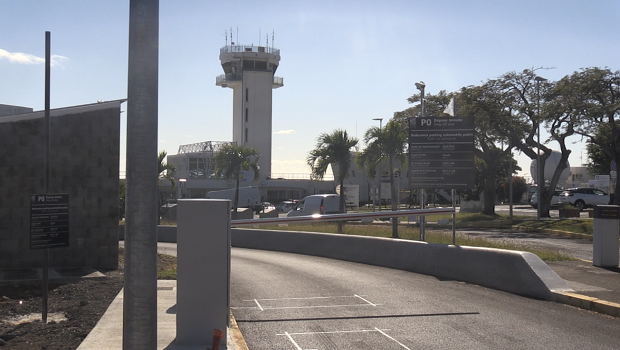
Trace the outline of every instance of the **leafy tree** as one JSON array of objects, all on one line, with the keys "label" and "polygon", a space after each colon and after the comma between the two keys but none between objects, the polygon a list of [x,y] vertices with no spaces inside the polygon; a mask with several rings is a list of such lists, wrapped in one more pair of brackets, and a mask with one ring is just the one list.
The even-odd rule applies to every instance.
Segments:
[{"label": "leafy tree", "polygon": [[[464,116],[471,116],[475,118],[475,144],[476,168],[477,174],[476,181],[483,190],[484,214],[491,215],[495,213],[496,189],[500,184],[500,180],[508,176],[509,162],[515,163],[511,156],[511,152],[517,141],[517,131],[522,130],[523,126],[513,119],[510,110],[506,108],[504,103],[505,97],[496,89],[495,84],[491,82],[478,86],[463,87],[458,94],[457,115]],[[515,131],[512,135],[501,132],[504,128],[509,128]]]},{"label": "leafy tree", "polygon": [[[512,176],[512,183],[513,203],[520,203],[525,194],[528,190],[528,186],[526,182],[525,178],[518,176]],[[510,192],[509,184],[510,178],[505,178],[500,184],[497,190],[498,200],[505,202],[509,202]]]},{"label": "leafy tree", "polygon": [[235,220],[237,216],[237,212],[239,196],[240,179],[242,171],[247,171],[251,170],[254,174],[253,182],[258,179],[260,170],[258,164],[259,152],[254,148],[232,144],[227,144],[222,146],[214,158],[215,170],[215,178],[223,178],[227,180],[235,180],[235,194],[233,204],[232,219]]},{"label": "leafy tree", "polygon": [[[584,138],[592,146],[597,145],[610,159],[618,164],[620,159],[620,71],[613,72],[607,68],[586,68],[562,79],[557,84],[555,95],[559,105],[563,107],[562,113],[569,115],[573,118],[573,131]],[[620,196],[614,196],[614,204],[620,204]],[[616,178],[615,188],[620,188],[620,177]]]},{"label": "leafy tree", "polygon": [[[346,130],[338,129],[329,134],[327,133],[321,133],[317,139],[316,148],[311,151],[307,158],[307,163],[310,167],[312,177],[316,179],[322,179],[331,164],[332,169],[337,168],[337,173],[335,177],[341,187],[340,196],[339,213],[345,213],[344,181],[348,176],[352,158],[351,151],[358,143],[358,139],[349,137]],[[338,233],[342,233],[342,221],[338,221]]]},{"label": "leafy tree", "polygon": [[[561,172],[566,168],[566,164],[570,151],[565,143],[572,131],[571,124],[573,119],[569,117],[562,117],[546,104],[554,98],[551,93],[556,85],[538,77],[535,69],[527,69],[521,72],[509,72],[498,78],[485,83],[494,99],[502,108],[502,114],[508,123],[504,125],[497,122],[494,126],[495,132],[508,140],[516,148],[532,159],[537,159],[540,153],[540,160],[539,169],[544,169],[546,161],[553,151],[545,145],[552,140],[557,141],[561,149],[562,157],[551,178],[548,186],[543,186],[539,202],[542,217],[549,217],[549,209],[553,192],[557,185]],[[549,139],[538,142],[539,128],[546,125],[551,135]]]},{"label": "leafy tree", "polygon": [[[425,93],[426,107],[426,116],[431,117],[435,117],[450,116],[444,112],[446,108],[449,104],[451,99],[457,95],[454,93],[448,93],[444,90],[442,90],[436,95]],[[394,113],[394,118],[404,123],[410,118],[421,114],[421,94],[417,93],[408,98],[407,101],[412,104],[419,103],[403,111]]]},{"label": "leafy tree", "polygon": [[159,202],[159,209],[158,224],[160,223],[161,217],[166,212],[161,208],[165,203],[165,196],[161,192],[162,179],[170,182],[173,192],[176,184],[174,175],[176,171],[176,167],[172,164],[165,163],[167,152],[164,150],[158,154],[158,188],[159,196],[158,194]]},{"label": "leafy tree", "polygon": [[[364,141],[367,145],[366,149],[359,154],[357,158],[358,165],[362,168],[366,167],[368,176],[373,177],[376,172],[377,168],[382,162],[387,161],[389,169],[389,173],[391,189],[391,207],[392,211],[398,210],[397,203],[398,195],[395,184],[395,173],[398,169],[397,162],[401,169],[405,166],[406,156],[405,152],[408,139],[408,124],[402,123],[395,119],[391,119],[384,128],[372,127],[365,132]],[[392,218],[392,238],[398,238],[398,218]]]},{"label": "leafy tree", "polygon": [[[590,175],[605,174],[609,174],[611,170],[611,156],[605,152],[603,148],[598,144],[587,142],[586,147],[588,158],[587,168]],[[596,137],[600,140],[602,144],[610,143],[610,132],[608,124],[604,124],[599,126]]]},{"label": "leafy tree", "polygon": [[126,182],[122,181],[124,182],[119,182],[119,220],[123,220],[125,213],[126,193]]}]

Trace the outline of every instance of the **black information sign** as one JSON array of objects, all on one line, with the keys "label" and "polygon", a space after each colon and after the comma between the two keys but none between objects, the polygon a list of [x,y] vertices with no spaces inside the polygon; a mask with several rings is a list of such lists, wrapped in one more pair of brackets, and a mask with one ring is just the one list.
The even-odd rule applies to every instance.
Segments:
[{"label": "black information sign", "polygon": [[410,187],[415,188],[429,188],[462,189],[473,188],[475,183],[474,160],[474,118],[452,117],[411,118],[409,128],[409,153]]},{"label": "black information sign", "polygon": [[33,194],[30,200],[30,249],[39,249],[65,247],[69,246],[69,194]]}]

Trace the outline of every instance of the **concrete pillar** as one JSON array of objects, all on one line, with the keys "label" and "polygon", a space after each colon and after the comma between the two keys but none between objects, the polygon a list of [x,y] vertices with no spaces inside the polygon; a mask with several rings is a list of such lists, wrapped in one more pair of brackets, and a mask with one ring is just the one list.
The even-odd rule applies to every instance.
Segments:
[{"label": "concrete pillar", "polygon": [[205,199],[186,199],[178,201],[177,226],[177,303],[176,308],[177,316],[177,330],[176,343],[186,345],[211,345],[214,329],[221,329],[223,333],[221,348],[226,350],[227,329],[230,319],[230,264],[231,256],[230,216],[231,204],[230,200]]}]

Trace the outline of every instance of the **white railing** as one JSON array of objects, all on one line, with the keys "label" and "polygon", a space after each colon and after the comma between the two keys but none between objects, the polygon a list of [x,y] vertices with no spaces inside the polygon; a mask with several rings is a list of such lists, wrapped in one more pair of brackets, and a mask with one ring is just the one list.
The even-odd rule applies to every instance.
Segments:
[{"label": "white railing", "polygon": [[281,224],[301,222],[307,222],[311,221],[315,222],[326,221],[353,221],[367,219],[390,218],[404,216],[450,214],[455,213],[455,208],[450,207],[448,208],[419,209],[412,210],[394,211],[388,211],[361,213],[333,214],[322,215],[318,214],[309,216],[287,217],[283,217],[256,219],[249,219],[231,220],[231,226],[233,227],[259,225],[266,224]]}]

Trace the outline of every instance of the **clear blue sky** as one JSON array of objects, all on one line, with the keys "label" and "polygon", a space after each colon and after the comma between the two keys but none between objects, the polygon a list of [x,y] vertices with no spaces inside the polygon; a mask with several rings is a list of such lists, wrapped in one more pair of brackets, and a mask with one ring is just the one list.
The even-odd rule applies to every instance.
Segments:
[{"label": "clear blue sky", "polygon": [[[519,1],[420,1],[416,0],[352,1],[303,0],[299,1],[182,1],[160,0],[159,148],[175,155],[179,145],[204,141],[230,141],[232,137],[232,90],[215,86],[215,76],[222,74],[218,50],[226,44],[225,31],[232,30],[235,43],[248,45],[269,44],[281,50],[281,61],[276,75],[284,78],[284,86],[273,92],[273,173],[308,173],[305,159],[319,134],[341,128],[360,138],[369,127],[378,125],[372,118],[384,118],[384,123],[396,112],[410,107],[406,99],[416,92],[414,82],[423,80],[429,93],[435,94],[441,90],[453,91],[497,77],[506,72],[545,66],[555,69],[539,72],[545,78],[557,80],[583,67],[607,67],[620,70],[620,2],[615,0]],[[75,0],[0,0],[0,103],[25,106],[40,110],[44,108],[44,73],[45,31],[51,31],[53,62],[51,108],[57,108],[127,97],[128,0],[91,1]],[[575,167],[587,159],[577,143],[569,162]],[[529,158],[520,155],[521,174],[529,177]],[[124,168],[124,148],[121,155]]]}]

